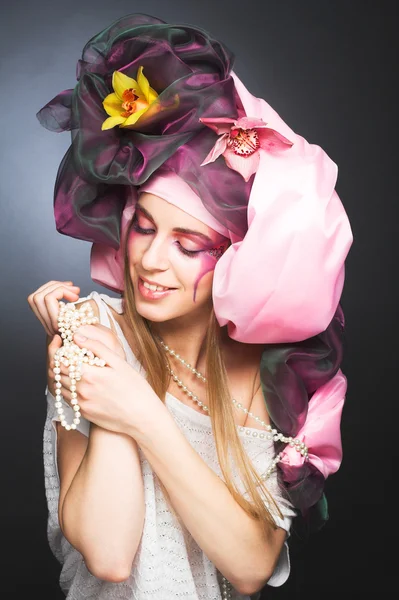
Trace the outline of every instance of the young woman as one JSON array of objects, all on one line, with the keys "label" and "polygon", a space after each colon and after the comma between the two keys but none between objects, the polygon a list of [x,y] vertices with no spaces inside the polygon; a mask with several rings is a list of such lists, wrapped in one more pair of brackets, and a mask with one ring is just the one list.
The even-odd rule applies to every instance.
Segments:
[{"label": "young woman", "polygon": [[[339,304],[343,283],[343,266],[352,238],[345,212],[334,190],[336,167],[319,147],[311,146],[289,129],[264,101],[252,97],[231,70],[232,56],[224,46],[196,27],[169,26],[151,16],[127,15],[96,36],[85,46],[77,88],[54,99],[37,116],[50,130],[73,129],[73,142],[58,173],[55,195],[57,230],[93,242],[91,258],[93,280],[121,295],[117,298],[94,291],[83,299],[73,282],[48,282],[27,298],[48,335],[48,409],[44,438],[45,483],[49,509],[48,532],[50,547],[62,565],[60,584],[69,600],[80,598],[172,599],[181,597],[204,600],[257,598],[264,585],[281,586],[289,576],[288,537],[293,517],[300,513],[305,517],[324,506],[323,482],[341,464],[339,421],[347,383],[339,367],[342,356],[343,316]],[[78,370],[58,354],[68,346],[80,359]],[[78,328],[70,326],[77,313],[82,320],[88,307],[99,322],[77,320]]]}]

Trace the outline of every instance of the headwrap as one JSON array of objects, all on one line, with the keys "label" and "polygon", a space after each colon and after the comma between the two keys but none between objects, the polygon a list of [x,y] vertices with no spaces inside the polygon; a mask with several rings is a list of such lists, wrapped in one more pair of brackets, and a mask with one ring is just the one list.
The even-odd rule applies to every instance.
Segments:
[{"label": "headwrap", "polygon": [[234,56],[224,45],[200,28],[184,25],[171,25],[148,15],[132,14],[120,19],[88,41],[78,62],[76,87],[60,93],[37,113],[40,123],[52,131],[71,130],[72,142],[60,166],[55,184],[54,205],[56,228],[60,233],[92,242],[91,273],[94,281],[116,292],[123,292],[123,248],[126,231],[133,215],[138,191],[153,191],[231,239],[231,244],[215,266],[212,292],[215,315],[221,326],[227,325],[229,337],[241,342],[266,344],[261,363],[261,380],[269,415],[285,435],[300,436],[309,448],[309,459],[305,461],[288,444],[279,465],[282,481],[303,513],[323,499],[324,480],[339,467],[342,457],[340,422],[347,382],[339,367],[342,356],[339,347],[345,322],[339,303],[344,283],[344,263],[353,240],[349,219],[336,192],[337,166],[322,149],[295,133],[265,101],[252,95],[232,70]]}]

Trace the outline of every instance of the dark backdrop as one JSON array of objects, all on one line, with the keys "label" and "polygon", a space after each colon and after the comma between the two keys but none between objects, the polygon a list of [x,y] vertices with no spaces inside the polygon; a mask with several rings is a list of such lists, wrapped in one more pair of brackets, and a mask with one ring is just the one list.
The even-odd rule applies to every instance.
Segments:
[{"label": "dark backdrop", "polygon": [[298,134],[322,146],[339,167],[337,190],[349,215],[355,240],[347,260],[346,281],[342,301],[347,323],[346,353],[342,367],[349,380],[342,425],[344,457],[341,469],[326,482],[331,518],[323,530],[306,542],[292,535],[292,573],[288,582],[279,589],[266,588],[262,596],[282,599],[294,596],[311,600],[334,597],[369,598],[395,587],[395,567],[389,541],[395,539],[396,499],[393,488],[397,451],[395,410],[397,394],[394,377],[396,373],[397,305],[396,267],[398,230],[397,187],[397,101],[393,90],[397,72],[397,21],[394,1],[260,0],[115,0],[22,1],[4,4],[1,19],[1,211],[1,268],[2,412],[1,425],[2,491],[1,496],[2,596],[9,598],[26,598],[37,592],[41,600],[63,598],[58,589],[59,566],[49,550],[46,537],[47,506],[45,502],[42,462],[42,433],[45,416],[45,334],[29,307],[26,296],[47,281],[71,279],[80,286],[82,297],[93,290],[108,292],[91,281],[89,269],[90,244],[56,233],[51,197],[58,165],[70,142],[69,134],[54,135],[39,126],[34,113],[61,90],[75,86],[75,66],[85,42],[115,19],[130,12],[146,12],[170,22],[184,22],[202,26],[226,43],[236,54],[235,71],[253,94],[264,97]]}]

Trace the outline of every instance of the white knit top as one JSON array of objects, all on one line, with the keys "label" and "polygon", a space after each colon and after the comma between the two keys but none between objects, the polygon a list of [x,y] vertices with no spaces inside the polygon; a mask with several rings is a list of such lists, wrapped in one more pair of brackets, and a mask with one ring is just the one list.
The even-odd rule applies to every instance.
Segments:
[{"label": "white knit top", "polygon": [[[57,464],[57,431],[54,421],[60,420],[54,405],[55,399],[46,386],[47,410],[43,441],[45,490],[48,509],[47,533],[50,549],[62,566],[59,579],[60,587],[69,600],[222,600],[221,574],[207,557],[186,528],[178,522],[166,503],[155,474],[139,447],[139,453],[144,484],[145,512],[143,532],[128,580],[116,583],[100,580],[89,572],[81,555],[63,536],[58,519],[59,480]],[[210,417],[184,404],[168,392],[165,404],[189,442],[205,462],[222,478],[213,437]],[[259,473],[265,473],[274,455],[273,441],[259,437],[260,430],[250,427],[237,427],[245,450]],[[100,323],[109,327],[111,318],[122,342],[128,362],[140,372],[145,373],[129,346],[120,328],[107,305],[122,314],[122,300],[94,291],[78,301],[94,299],[99,307]],[[284,498],[274,471],[266,482],[285,519],[275,516],[276,524],[289,532],[292,519],[296,513],[289,501]],[[285,541],[278,564],[267,585],[280,586],[287,580],[290,570],[288,545]],[[258,600],[260,593],[251,596],[241,595],[232,587],[232,599],[237,600]],[[77,429],[88,437],[90,430],[90,422],[82,417]],[[69,423],[73,421],[73,411],[64,400],[64,415]],[[235,479],[241,492],[240,481]]]}]

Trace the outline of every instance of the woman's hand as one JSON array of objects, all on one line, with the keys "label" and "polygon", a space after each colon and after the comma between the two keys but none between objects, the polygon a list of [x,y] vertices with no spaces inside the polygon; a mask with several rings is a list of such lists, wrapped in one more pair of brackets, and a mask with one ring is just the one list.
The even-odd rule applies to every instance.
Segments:
[{"label": "woman's hand", "polygon": [[80,287],[72,285],[73,282],[50,281],[40,287],[34,292],[28,296],[27,300],[32,310],[42,324],[48,336],[52,337],[58,333],[58,327],[59,301],[65,298],[66,302],[78,302]]},{"label": "woman's hand", "polygon": [[[94,355],[105,360],[107,366],[101,367],[83,363],[81,369],[81,379],[76,382],[76,388],[77,398],[82,416],[101,427],[109,430],[134,436],[134,431],[141,432],[146,429],[157,416],[157,411],[165,409],[163,403],[155,393],[145,378],[123,359],[120,353],[107,347],[97,326],[85,325],[79,328],[79,333],[87,336],[87,340],[79,341],[75,333],[73,341],[80,347],[92,351]],[[68,368],[61,363],[61,390],[63,398],[67,403],[71,405],[70,379],[68,373]]]},{"label": "woman's hand", "polygon": [[[108,348],[119,356],[124,360],[126,360],[126,356],[121,342],[115,333],[109,328],[99,323],[92,325],[87,325],[79,327],[77,331],[81,331],[84,328],[88,327],[90,332],[89,334],[91,338],[100,341]],[[48,346],[48,364],[47,381],[49,390],[53,396],[55,396],[54,361],[54,355],[57,349],[62,346],[62,338],[56,334]],[[69,390],[70,386],[70,381],[69,376],[65,378],[61,378],[61,393],[64,398],[68,397],[71,398]],[[62,365],[62,373],[68,374],[68,369]],[[66,383],[68,387],[64,387]]]},{"label": "woman's hand", "polygon": [[[43,325],[48,336],[47,359],[48,376],[47,381],[49,390],[52,395],[55,396],[54,363],[53,358],[56,350],[62,346],[62,339],[58,332],[59,301],[65,298],[66,302],[75,302],[79,307],[79,286],[74,286],[71,282],[50,281],[28,296],[28,302],[32,310]],[[121,342],[115,333],[109,328],[99,323],[90,327],[95,328],[94,338],[99,340],[110,349],[126,360],[125,353]],[[94,301],[86,300],[91,303],[98,317],[98,310]]]}]

